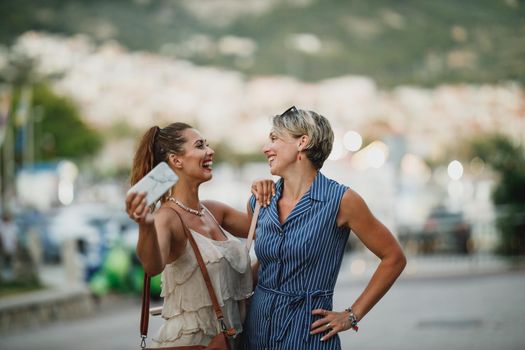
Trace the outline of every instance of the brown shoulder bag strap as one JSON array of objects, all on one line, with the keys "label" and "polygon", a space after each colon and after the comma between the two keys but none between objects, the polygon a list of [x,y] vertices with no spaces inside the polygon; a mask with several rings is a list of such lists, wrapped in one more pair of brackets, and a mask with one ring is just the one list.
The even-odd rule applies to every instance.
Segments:
[{"label": "brown shoulder bag strap", "polygon": [[[203,276],[209,295],[213,305],[214,311],[221,327],[221,330],[230,336],[234,335],[237,331],[233,328],[227,328],[222,311],[205,264],[199,249],[192,234],[190,232],[179,213],[168,203],[168,207],[176,213],[182,224],[185,233],[194,251],[198,264]],[[142,342],[145,343],[145,339],[147,335],[149,318],[150,287],[150,277],[145,272],[144,279],[144,285],[142,297],[141,323],[140,327]]]},{"label": "brown shoulder bag strap", "polygon": [[142,295],[142,306],[141,311],[140,332],[142,340],[141,343],[141,347],[143,350],[146,346],[145,339],[146,341],[148,331],[149,317],[150,293],[150,276],[145,273],[144,274],[143,288]]},{"label": "brown shoulder bag strap", "polygon": [[254,239],[255,230],[257,222],[260,209],[260,203],[256,202],[252,216],[251,224],[246,242],[246,246],[248,251],[250,251],[252,243]]}]

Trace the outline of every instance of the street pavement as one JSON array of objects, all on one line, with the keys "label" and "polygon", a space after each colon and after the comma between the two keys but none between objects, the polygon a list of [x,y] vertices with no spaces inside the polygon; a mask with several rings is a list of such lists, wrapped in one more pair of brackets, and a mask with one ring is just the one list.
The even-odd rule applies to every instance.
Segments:
[{"label": "street pavement", "polygon": [[[432,350],[453,349],[525,349],[525,273],[523,269],[511,270],[499,260],[488,257],[477,260],[440,257],[439,258],[411,259],[403,275],[388,293],[361,322],[358,334],[348,331],[341,334],[343,349],[427,349]],[[44,350],[77,349],[138,349],[140,344],[139,327],[140,304],[137,298],[111,296],[103,302],[92,316],[74,321],[62,322],[13,332],[2,336],[0,349],[11,350],[37,348]],[[341,310],[350,305],[362,291],[375,265],[374,261],[365,256],[353,255],[345,259],[335,292],[334,308]],[[150,335],[155,333],[163,320],[158,317],[150,317]]]}]

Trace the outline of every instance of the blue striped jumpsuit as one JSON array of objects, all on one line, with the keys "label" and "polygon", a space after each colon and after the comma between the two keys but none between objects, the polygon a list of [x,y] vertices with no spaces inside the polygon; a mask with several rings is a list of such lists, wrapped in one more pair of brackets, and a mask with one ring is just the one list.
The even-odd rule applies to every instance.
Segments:
[{"label": "blue striped jumpsuit", "polygon": [[[309,335],[311,324],[321,317],[310,314],[312,310],[318,308],[332,310],[332,297],[350,229],[337,227],[336,219],[341,199],[348,187],[327,178],[319,172],[309,189],[293,209],[282,225],[279,220],[277,203],[281,196],[283,187],[283,179],[279,180],[276,185],[276,194],[267,208],[261,208],[256,229],[255,251],[260,263],[258,283],[251,301],[245,325],[245,350],[256,350],[272,349],[287,350],[341,349],[339,337],[335,336],[324,342],[319,341],[323,334]],[[253,195],[249,202],[254,208],[255,202]]]}]

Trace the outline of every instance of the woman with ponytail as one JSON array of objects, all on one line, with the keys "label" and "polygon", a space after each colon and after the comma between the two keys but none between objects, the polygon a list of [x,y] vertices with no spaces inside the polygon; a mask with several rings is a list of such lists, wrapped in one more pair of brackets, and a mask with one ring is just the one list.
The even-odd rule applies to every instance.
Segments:
[{"label": "woman with ponytail", "polygon": [[[199,200],[199,186],[212,178],[212,169],[214,152],[197,130],[184,123],[173,123],[164,128],[152,127],[143,135],[134,158],[130,181],[132,185],[136,183],[160,162],[165,161],[177,175],[179,180],[163,198],[155,211],[146,205],[145,193],[130,193],[126,199],[126,209],[129,216],[139,224],[139,237],[137,245],[137,253],[146,273],[152,276],[162,273],[162,295],[164,299],[162,314],[165,322],[153,339],[154,347],[197,345],[206,345],[218,332],[215,315],[194,254],[184,232],[184,224],[188,227],[200,250],[211,278],[228,327],[232,327],[241,333],[244,314],[244,302],[252,293],[252,276],[248,251],[237,237],[247,237],[252,212],[244,213],[218,201]],[[270,179],[257,182],[252,188],[269,189],[274,184]],[[267,197],[259,190],[261,201],[269,201]]]}]

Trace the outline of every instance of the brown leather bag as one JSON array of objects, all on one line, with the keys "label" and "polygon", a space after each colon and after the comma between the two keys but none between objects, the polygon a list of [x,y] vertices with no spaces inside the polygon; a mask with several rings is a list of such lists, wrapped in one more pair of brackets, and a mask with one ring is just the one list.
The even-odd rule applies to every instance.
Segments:
[{"label": "brown leather bag", "polygon": [[[230,350],[229,341],[228,339],[234,336],[237,331],[233,328],[227,328],[222,311],[215,293],[211,280],[199,249],[192,235],[186,226],[180,215],[175,209],[170,207],[179,217],[183,226],[184,231],[195,253],[199,267],[203,275],[205,283],[209,293],[217,319],[221,327],[221,332],[215,336],[207,346],[199,345],[180,346],[155,348],[155,349],[172,350],[202,350],[206,349],[211,350]],[[144,286],[142,296],[142,304],[140,328],[141,338],[141,348],[144,350],[154,349],[146,347],[146,341],[148,329],[149,317],[150,291],[150,276],[144,274]]]}]

